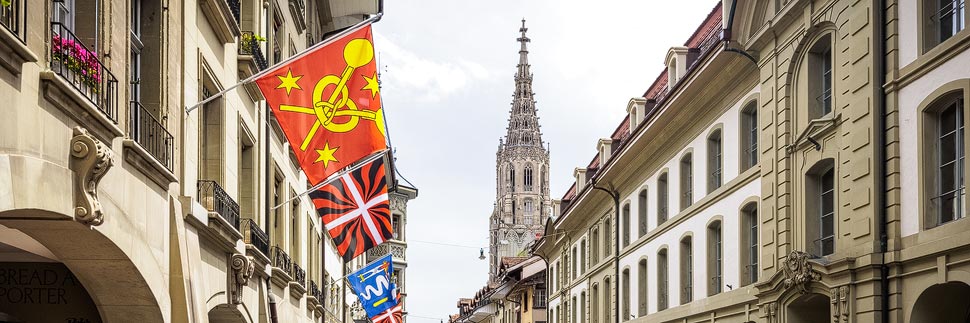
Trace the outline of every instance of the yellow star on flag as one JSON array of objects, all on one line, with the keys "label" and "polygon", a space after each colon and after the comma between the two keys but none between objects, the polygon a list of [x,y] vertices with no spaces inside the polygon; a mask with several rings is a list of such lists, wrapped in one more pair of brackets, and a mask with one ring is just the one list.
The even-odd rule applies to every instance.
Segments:
[{"label": "yellow star on flag", "polygon": [[328,167],[330,161],[339,162],[334,156],[335,151],[340,147],[329,148],[329,143],[325,143],[325,147],[322,149],[316,149],[316,151],[319,155],[317,159],[316,159],[314,163],[323,162],[324,164],[324,168]]},{"label": "yellow star on flag", "polygon": [[275,89],[285,89],[288,96],[294,87],[295,88],[301,90],[303,89],[297,83],[303,76],[301,75],[297,76],[293,76],[290,70],[288,70],[286,76],[281,76],[277,75],[277,78],[282,82]]},{"label": "yellow star on flag", "polygon": [[367,82],[367,84],[360,90],[370,90],[372,95],[372,99],[377,97],[376,96],[379,92],[379,85],[376,73],[376,71],[373,77],[368,77],[364,74],[363,77]]}]

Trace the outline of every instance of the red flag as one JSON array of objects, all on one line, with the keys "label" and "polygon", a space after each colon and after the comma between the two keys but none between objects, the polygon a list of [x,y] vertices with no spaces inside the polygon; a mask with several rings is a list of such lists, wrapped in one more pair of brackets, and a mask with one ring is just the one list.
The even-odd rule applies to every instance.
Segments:
[{"label": "red flag", "polygon": [[371,26],[367,25],[278,68],[255,81],[270,106],[311,184],[317,184],[335,172],[370,154],[386,148],[383,121],[374,55]]},{"label": "red flag", "polygon": [[387,189],[387,180],[383,158],[378,158],[342,176],[338,179],[309,194],[319,214],[339,253],[346,262],[389,239],[393,236]]},{"label": "red flag", "polygon": [[403,303],[399,300],[398,304],[394,307],[389,309],[382,313],[372,318],[372,323],[403,323]]}]

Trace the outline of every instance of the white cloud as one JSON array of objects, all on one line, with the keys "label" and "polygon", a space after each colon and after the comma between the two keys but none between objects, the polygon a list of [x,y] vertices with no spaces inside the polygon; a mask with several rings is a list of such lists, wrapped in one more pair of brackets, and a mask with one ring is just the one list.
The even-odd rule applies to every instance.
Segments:
[{"label": "white cloud", "polygon": [[484,66],[467,60],[461,59],[446,60],[442,59],[434,59],[427,55],[419,55],[398,45],[380,33],[375,33],[375,42],[381,59],[382,85],[400,92],[408,92],[419,101],[426,102],[437,102],[479,80],[486,79],[491,75]]}]

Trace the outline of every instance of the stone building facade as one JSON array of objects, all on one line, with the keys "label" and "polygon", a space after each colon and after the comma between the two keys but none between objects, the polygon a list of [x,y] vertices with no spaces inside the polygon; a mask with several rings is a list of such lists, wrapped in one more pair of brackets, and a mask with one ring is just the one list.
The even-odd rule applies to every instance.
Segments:
[{"label": "stone building facade", "polygon": [[969,8],[961,1],[836,1],[724,1],[716,6],[683,46],[671,47],[664,62],[667,67],[642,95],[628,101],[627,116],[610,137],[599,140],[593,162],[574,171],[576,181],[561,200],[554,201],[554,216],[534,251],[548,261],[549,322],[964,322],[970,294],[966,225],[965,108],[970,86],[970,32],[964,27]]},{"label": "stone building facade", "polygon": [[[378,12],[378,1],[304,0],[186,0],[36,1],[14,0],[0,6],[0,92],[5,101],[0,129],[0,266],[46,279],[0,281],[6,297],[0,297],[0,317],[8,321],[70,320],[85,322],[271,322],[273,310],[279,322],[349,322],[353,303],[342,277],[368,260],[363,256],[346,265],[339,259],[308,198],[297,195],[309,187],[257,88],[246,85],[187,113],[185,108],[316,43],[326,36]],[[26,299],[24,291],[42,290],[51,297]],[[404,188],[397,193],[413,199],[417,191]],[[30,304],[44,304],[41,312]]]},{"label": "stone building facade", "polygon": [[489,268],[490,279],[496,279],[502,258],[521,256],[524,247],[538,238],[542,231],[542,227],[551,212],[551,204],[548,185],[549,153],[542,140],[532,84],[533,76],[530,69],[527,45],[530,41],[526,34],[525,20],[523,18],[518,40],[520,44],[519,59],[514,79],[515,87],[506,136],[500,142],[496,157],[496,202],[490,219]]}]

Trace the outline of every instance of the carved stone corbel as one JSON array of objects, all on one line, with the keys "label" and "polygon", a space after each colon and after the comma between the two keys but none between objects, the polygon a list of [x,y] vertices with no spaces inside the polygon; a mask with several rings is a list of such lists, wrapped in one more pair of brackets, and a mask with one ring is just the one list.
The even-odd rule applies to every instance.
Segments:
[{"label": "carved stone corbel", "polygon": [[831,289],[831,294],[832,296],[830,300],[832,308],[831,307],[832,319],[832,323],[839,323],[841,317],[840,310],[841,309],[839,299],[839,292],[840,288],[836,287]]},{"label": "carved stone corbel", "polygon": [[839,291],[839,295],[840,305],[841,309],[840,310],[842,317],[842,322],[848,322],[849,318],[849,308],[848,310],[849,302],[849,286],[842,286]]},{"label": "carved stone corbel", "polygon": [[103,223],[103,213],[101,205],[98,199],[97,188],[100,181],[113,164],[113,154],[109,147],[98,140],[85,129],[81,127],[74,127],[70,146],[72,159],[70,168],[74,173],[74,197],[75,203],[74,214],[75,220],[88,225],[99,225]]},{"label": "carved stone corbel", "polygon": [[765,317],[767,323],[774,323],[776,322],[775,318],[777,309],[777,302],[770,302],[762,305],[761,309],[764,317]]},{"label": "carved stone corbel", "polygon": [[812,281],[818,281],[820,278],[820,273],[813,268],[812,263],[808,262],[809,254],[801,251],[794,250],[784,259],[783,273],[785,277],[783,285],[787,288],[797,287],[799,292],[803,293],[807,292],[808,283]]},{"label": "carved stone corbel", "polygon": [[228,288],[229,302],[230,304],[237,305],[242,303],[242,292],[244,287],[252,276],[254,272],[255,267],[253,259],[242,254],[233,254],[230,259],[230,270],[228,279],[229,283],[227,287]]}]

